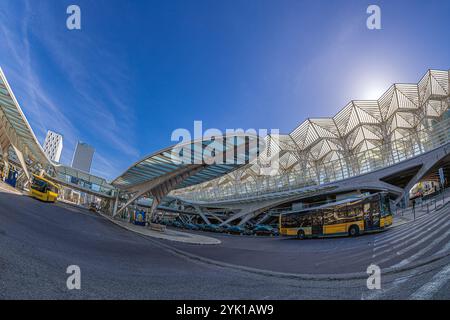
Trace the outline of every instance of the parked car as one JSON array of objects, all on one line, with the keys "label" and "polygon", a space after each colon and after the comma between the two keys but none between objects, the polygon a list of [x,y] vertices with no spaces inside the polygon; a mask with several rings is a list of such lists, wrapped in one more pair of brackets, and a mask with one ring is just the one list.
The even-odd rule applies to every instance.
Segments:
[{"label": "parked car", "polygon": [[268,225],[257,225],[253,227],[253,233],[256,235],[276,235],[278,230]]},{"label": "parked car", "polygon": [[280,235],[278,225],[277,227],[273,227],[273,236],[279,236]]},{"label": "parked car", "polygon": [[241,226],[228,226],[227,228],[226,226],[225,232],[226,232],[230,234],[237,234],[242,235],[246,233],[246,229]]},{"label": "parked car", "polygon": [[180,228],[184,227],[183,226],[183,224],[182,223],[178,221],[174,221],[172,225],[175,227]]},{"label": "parked car", "polygon": [[223,231],[223,229],[217,225],[213,224],[207,224],[204,226],[204,230],[206,231],[215,232],[219,232]]},{"label": "parked car", "polygon": [[201,229],[196,225],[191,223],[186,223],[185,226],[186,229],[193,230],[197,230]]}]

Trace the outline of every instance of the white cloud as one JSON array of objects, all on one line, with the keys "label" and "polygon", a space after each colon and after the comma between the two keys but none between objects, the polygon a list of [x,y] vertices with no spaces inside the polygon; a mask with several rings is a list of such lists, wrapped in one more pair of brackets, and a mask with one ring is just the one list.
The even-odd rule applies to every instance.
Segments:
[{"label": "white cloud", "polygon": [[[103,51],[100,45],[90,38],[88,32],[83,31],[82,38],[73,33],[68,33],[73,39],[62,38],[57,32],[58,28],[45,28],[52,31],[43,33],[38,24],[44,22],[49,25],[56,23],[50,16],[42,17],[52,11],[50,8],[30,7],[34,3],[24,2],[23,13],[6,15],[0,11],[0,46],[8,54],[9,60],[0,60],[9,73],[7,75],[18,88],[21,93],[22,107],[41,141],[48,129],[55,129],[64,135],[64,146],[62,162],[69,163],[77,140],[86,140],[92,137],[102,141],[102,146],[97,146],[93,171],[108,176],[120,174],[119,168],[108,159],[125,155],[130,163],[140,156],[139,150],[134,145],[135,138],[134,131],[135,117],[133,111],[125,101],[128,97],[127,85],[130,81],[127,76],[127,70],[112,53]],[[47,54],[50,61],[45,61],[61,72],[72,88],[68,91],[69,96],[62,100],[61,95],[53,95],[48,92],[49,85],[43,84],[42,77],[37,72],[42,61],[36,59],[37,53],[30,48],[31,39]],[[100,68],[92,70],[87,67],[92,61],[103,62],[111,66],[107,70]],[[41,17],[30,21],[30,17],[36,16],[36,9]],[[83,126],[77,129],[74,124],[81,121]],[[62,105],[70,100],[71,105]]]}]

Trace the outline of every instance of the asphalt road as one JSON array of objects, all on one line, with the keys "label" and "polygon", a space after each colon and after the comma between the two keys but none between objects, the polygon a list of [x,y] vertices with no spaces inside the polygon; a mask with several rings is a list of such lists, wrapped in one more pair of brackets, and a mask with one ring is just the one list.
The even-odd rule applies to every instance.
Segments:
[{"label": "asphalt road", "polygon": [[[84,210],[60,204],[48,204],[23,196],[0,192],[0,299],[202,299],[403,299],[407,298],[430,299],[450,299],[450,258],[444,258],[417,268],[394,274],[382,275],[382,290],[368,290],[365,279],[323,281],[313,280],[302,280],[263,275],[202,262],[174,253],[165,246],[225,262],[273,270],[299,272],[336,270],[350,272],[363,268],[370,262],[381,262],[381,267],[397,264],[409,258],[422,259],[448,247],[448,213],[437,213],[429,225],[418,224],[410,226],[416,231],[408,233],[406,227],[400,227],[384,233],[355,238],[296,241],[290,240],[217,235],[224,242],[218,246],[203,246],[183,245],[149,239],[123,229],[101,217]],[[81,270],[81,290],[68,290],[66,286],[66,268],[70,265],[78,265]],[[396,250],[398,257],[381,261],[395,252],[387,249]],[[407,242],[407,246],[418,244],[405,252],[402,242]],[[405,238],[408,234],[420,235],[415,238]],[[433,238],[427,238],[427,234],[433,234]],[[339,259],[345,254],[348,259]]]},{"label": "asphalt road", "polygon": [[191,253],[219,261],[261,269],[267,269],[280,272],[308,274],[327,274],[364,272],[367,268],[372,263],[384,268],[399,266],[429,258],[450,243],[450,204],[441,209],[423,216],[416,221],[389,228],[381,232],[364,235],[354,238],[346,237],[298,240],[294,238],[276,237],[235,236],[231,235],[206,232],[195,232],[200,234],[214,236],[222,241],[219,251],[214,247],[202,247],[185,244],[173,244],[178,248]]}]

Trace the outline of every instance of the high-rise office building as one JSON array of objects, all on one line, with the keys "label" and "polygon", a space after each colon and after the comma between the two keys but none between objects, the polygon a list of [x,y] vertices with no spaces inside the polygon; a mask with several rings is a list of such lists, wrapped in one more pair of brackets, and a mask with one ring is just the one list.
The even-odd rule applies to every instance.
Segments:
[{"label": "high-rise office building", "polygon": [[44,142],[43,149],[48,158],[53,161],[58,162],[60,161],[61,154],[63,147],[63,136],[57,133],[50,130],[48,130],[46,137]]},{"label": "high-rise office building", "polygon": [[94,148],[86,143],[80,142],[80,140],[77,144],[73,157],[71,166],[76,169],[89,173],[91,168],[92,161],[95,150]]}]

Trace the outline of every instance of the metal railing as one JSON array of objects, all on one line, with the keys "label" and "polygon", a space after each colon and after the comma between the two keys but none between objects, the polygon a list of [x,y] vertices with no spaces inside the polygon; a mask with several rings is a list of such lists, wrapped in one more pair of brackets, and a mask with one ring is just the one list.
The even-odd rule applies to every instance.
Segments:
[{"label": "metal railing", "polygon": [[397,206],[392,210],[395,216],[403,218],[407,220],[414,220],[427,214],[432,213],[441,208],[447,205],[450,201],[450,188],[444,188],[442,185],[438,190],[429,196],[420,197],[415,199],[415,206],[410,205],[405,207],[401,207]]},{"label": "metal railing", "polygon": [[415,157],[444,145],[450,142],[450,119],[445,119],[426,128],[388,143],[367,150],[361,153],[320,164],[314,168],[307,167],[300,171],[292,171],[287,173],[271,176],[258,176],[254,181],[236,183],[232,185],[211,187],[196,191],[186,192],[178,191],[176,196],[187,200],[206,201],[239,200],[277,192],[289,191],[315,185],[320,185],[341,180],[382,169]]}]

